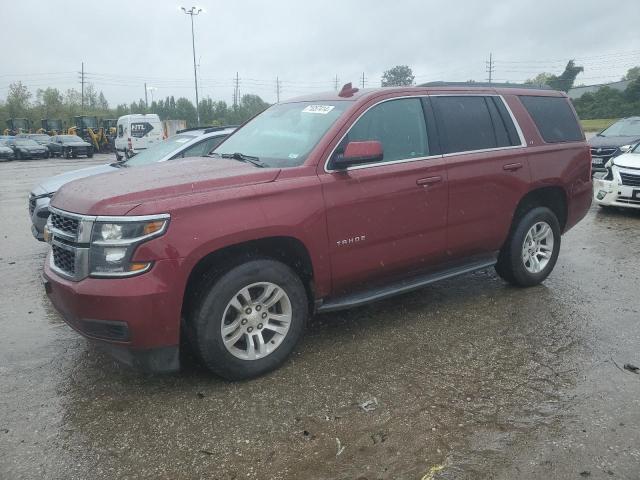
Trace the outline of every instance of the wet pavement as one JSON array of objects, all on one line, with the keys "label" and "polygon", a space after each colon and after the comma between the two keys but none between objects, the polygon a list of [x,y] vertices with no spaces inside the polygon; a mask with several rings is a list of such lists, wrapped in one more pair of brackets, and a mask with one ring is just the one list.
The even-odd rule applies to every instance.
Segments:
[{"label": "wet pavement", "polygon": [[452,279],[406,295],[361,308],[316,317],[292,359],[276,372],[252,381],[231,383],[215,378],[191,361],[179,375],[148,376],[116,364],[65,325],[50,305],[39,282],[47,247],[31,238],[26,210],[28,190],[38,179],[90,164],[107,163],[104,156],[91,159],[0,163],[0,292],[0,479],[8,479],[370,479],[640,479],[640,376],[624,369],[625,362],[640,365],[640,213],[591,210],[585,220],[565,235],[557,268],[543,285],[525,290],[508,286],[490,270]]}]

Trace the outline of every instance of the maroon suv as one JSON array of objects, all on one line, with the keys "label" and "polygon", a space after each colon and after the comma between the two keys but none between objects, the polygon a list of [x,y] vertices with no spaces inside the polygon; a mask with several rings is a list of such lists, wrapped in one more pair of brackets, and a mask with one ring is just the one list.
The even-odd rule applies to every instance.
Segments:
[{"label": "maroon suv", "polygon": [[360,91],[348,85],[341,92],[313,95],[274,105],[235,132],[210,156],[100,175],[66,184],[53,198],[47,235],[52,246],[43,274],[49,297],[73,329],[103,345],[125,362],[159,372],[178,369],[180,337],[184,335],[206,367],[229,379],[252,377],[274,369],[286,359],[300,339],[310,314],[357,306],[418,288],[436,281],[491,266],[509,283],[521,286],[537,285],[549,275],[557,260],[562,235],[588,212],[592,195],[590,151],[573,109],[565,94],[547,90],[453,87],[372,89]]}]

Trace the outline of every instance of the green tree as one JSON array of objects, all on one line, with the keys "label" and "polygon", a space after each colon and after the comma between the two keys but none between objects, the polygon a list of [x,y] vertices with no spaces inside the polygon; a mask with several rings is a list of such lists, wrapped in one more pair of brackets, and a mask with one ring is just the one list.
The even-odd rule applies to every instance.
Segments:
[{"label": "green tree", "polygon": [[530,79],[528,79],[524,82],[525,84],[541,86],[548,85],[549,79],[554,75],[544,72],[542,72],[535,77]]},{"label": "green tree", "polygon": [[196,109],[192,102],[184,97],[180,97],[175,102],[175,111],[176,119],[181,119],[186,121],[188,127],[193,127],[198,126]]},{"label": "green tree", "polygon": [[564,71],[560,76],[552,75],[547,79],[547,85],[553,89],[568,92],[572,87],[578,74],[584,71],[584,67],[575,65],[574,60],[570,60],[567,64]]},{"label": "green tree", "polygon": [[38,89],[36,93],[36,104],[39,108],[41,116],[44,118],[60,118],[64,116],[64,98],[61,92],[55,88],[48,88],[44,89]]},{"label": "green tree", "polygon": [[640,66],[636,66],[631,68],[627,70],[627,72],[622,78],[622,80],[635,80],[639,78],[640,78]]},{"label": "green tree", "polygon": [[31,94],[25,85],[19,81],[11,84],[9,86],[6,102],[6,107],[8,115],[12,118],[21,118],[27,116],[27,110],[30,106],[30,102]]},{"label": "green tree", "polygon": [[109,110],[109,104],[107,100],[102,91],[100,91],[98,97],[97,105],[100,110],[107,111]]},{"label": "green tree", "polygon": [[398,65],[384,72],[381,79],[381,87],[400,86],[413,86],[415,77],[410,67],[406,65]]}]

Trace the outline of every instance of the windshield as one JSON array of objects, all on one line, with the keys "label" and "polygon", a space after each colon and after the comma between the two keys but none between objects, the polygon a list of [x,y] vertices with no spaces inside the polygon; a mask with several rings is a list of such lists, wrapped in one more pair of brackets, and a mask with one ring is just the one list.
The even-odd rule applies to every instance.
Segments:
[{"label": "windshield", "polygon": [[351,103],[347,101],[316,101],[279,104],[274,105],[253,119],[218,147],[214,152],[221,155],[239,153],[248,156],[256,157],[267,167],[290,167],[302,165],[308,155],[325,133]]},{"label": "windshield", "polygon": [[62,143],[68,143],[83,142],[83,141],[80,137],[72,135],[63,135],[58,137],[64,142]]},{"label": "windshield", "polygon": [[606,137],[615,136],[636,136],[640,137],[640,118],[631,118],[629,119],[623,119],[616,122],[603,131],[598,135]]},{"label": "windshield", "polygon": [[195,137],[194,135],[180,134],[169,138],[139,153],[126,162],[126,166],[137,166],[149,164],[159,161],[167,155],[177,150]]},{"label": "windshield", "polygon": [[35,140],[27,139],[15,139],[15,144],[20,146],[39,147],[39,144],[34,141]]}]

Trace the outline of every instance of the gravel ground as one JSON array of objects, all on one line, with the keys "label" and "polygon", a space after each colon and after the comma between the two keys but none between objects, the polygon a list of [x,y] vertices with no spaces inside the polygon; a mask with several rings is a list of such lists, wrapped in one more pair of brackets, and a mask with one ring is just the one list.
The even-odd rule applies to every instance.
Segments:
[{"label": "gravel ground", "polygon": [[0,477],[4,479],[301,479],[566,479],[640,479],[640,376],[622,368],[625,363],[640,365],[638,322],[640,306],[640,212],[600,212],[595,206],[584,221],[565,236],[556,270],[543,285],[526,290],[509,287],[490,270],[452,279],[406,295],[350,311],[316,316],[293,358],[280,370],[251,382],[229,383],[214,377],[190,361],[179,375],[148,376],[118,365],[66,326],[47,300],[39,278],[47,247],[31,237],[26,209],[29,188],[41,178],[87,165],[105,163],[112,159],[97,154],[93,159],[25,161],[0,164],[0,214],[4,225],[0,233],[0,329]]}]

